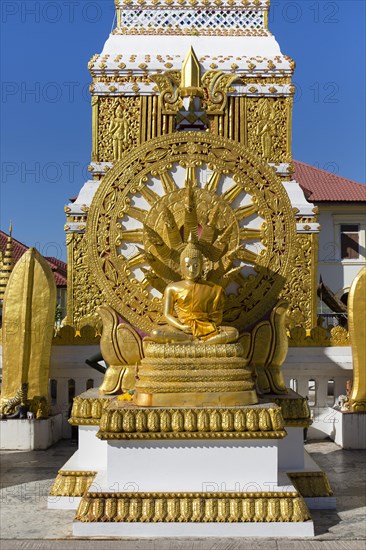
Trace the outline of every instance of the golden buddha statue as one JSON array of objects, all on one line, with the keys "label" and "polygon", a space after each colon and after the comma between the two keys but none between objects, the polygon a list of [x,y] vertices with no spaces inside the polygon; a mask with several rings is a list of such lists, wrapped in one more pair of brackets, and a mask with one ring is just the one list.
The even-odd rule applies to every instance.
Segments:
[{"label": "golden buddha statue", "polygon": [[156,326],[143,342],[144,356],[137,368],[136,392],[134,396],[134,403],[140,406],[206,406],[228,406],[258,403],[252,371],[248,366],[248,361],[243,355],[243,347],[238,341],[238,332],[235,327],[221,326],[225,298],[223,288],[213,282],[204,280],[203,275],[205,257],[190,236],[186,245],[180,255],[180,266],[183,279],[169,283],[165,290],[163,300],[163,312],[166,324]]},{"label": "golden buddha statue", "polygon": [[150,337],[146,339],[161,343],[192,343],[223,344],[238,341],[238,332],[236,328],[228,326],[221,326],[224,304],[224,293],[222,287],[202,279],[204,260],[204,256],[190,238],[187,245],[183,250],[180,257],[180,263],[183,280],[168,284],[164,293],[163,304],[163,313],[167,324],[154,328]]}]

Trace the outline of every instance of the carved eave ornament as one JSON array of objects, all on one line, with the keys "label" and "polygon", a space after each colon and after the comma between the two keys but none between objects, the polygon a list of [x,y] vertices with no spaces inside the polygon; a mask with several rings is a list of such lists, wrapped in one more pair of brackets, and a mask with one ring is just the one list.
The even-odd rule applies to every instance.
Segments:
[{"label": "carved eave ornament", "polygon": [[191,47],[183,63],[181,72],[175,71],[167,71],[161,74],[158,73],[150,75],[150,79],[156,83],[160,94],[160,101],[163,114],[176,114],[183,106],[183,98],[192,97],[202,98],[201,103],[202,109],[209,115],[223,115],[227,102],[227,94],[232,91],[231,84],[239,78],[237,74],[228,74],[218,70],[210,70],[204,73],[201,79],[201,70],[199,62],[193,48]]}]

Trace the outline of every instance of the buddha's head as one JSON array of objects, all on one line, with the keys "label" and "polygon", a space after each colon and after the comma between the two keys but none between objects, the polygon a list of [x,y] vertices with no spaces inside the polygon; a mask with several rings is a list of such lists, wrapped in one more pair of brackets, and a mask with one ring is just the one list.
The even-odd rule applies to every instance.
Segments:
[{"label": "buddha's head", "polygon": [[122,117],[123,115],[123,110],[124,110],[122,106],[120,105],[119,104],[115,111],[115,115],[118,117]]},{"label": "buddha's head", "polygon": [[203,269],[204,256],[191,239],[189,239],[188,243],[181,253],[180,260],[180,264],[182,276],[187,280],[197,280],[201,276]]}]

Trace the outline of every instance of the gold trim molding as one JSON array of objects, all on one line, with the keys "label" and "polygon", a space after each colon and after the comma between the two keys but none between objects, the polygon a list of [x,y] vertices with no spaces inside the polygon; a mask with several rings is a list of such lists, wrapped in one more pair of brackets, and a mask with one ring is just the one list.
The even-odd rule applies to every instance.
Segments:
[{"label": "gold trim molding", "polygon": [[326,473],[322,471],[317,472],[296,472],[287,474],[294,486],[303,497],[328,497],[333,495],[333,493]]},{"label": "gold trim molding", "polygon": [[275,397],[271,398],[281,409],[285,427],[309,427],[312,423],[310,410],[307,399],[295,393],[296,398],[287,398]]},{"label": "gold trim molding", "polygon": [[190,522],[194,523],[217,522],[304,522],[311,519],[308,509],[302,497],[296,492],[289,492],[264,493],[87,493],[81,500],[74,520],[82,522]]},{"label": "gold trim molding", "polygon": [[[81,425],[99,425],[103,411],[108,415],[103,421],[108,424],[101,424],[101,431],[110,432],[111,415],[117,411],[113,422],[125,422],[125,427],[130,421],[132,426],[136,426],[138,411],[149,411],[158,413],[158,419],[153,422],[171,422],[172,412],[185,412],[194,411],[194,420],[183,417],[183,425],[186,420],[188,426],[190,422],[198,422],[197,414],[201,411],[214,411],[221,414],[220,421],[217,416],[211,420],[226,429],[231,427],[233,418],[239,423],[239,416],[235,416],[239,411],[248,410],[250,407],[202,408],[189,409],[183,408],[140,408],[123,401],[118,401],[115,396],[108,396],[98,397],[97,390],[88,390],[93,394],[89,396],[87,391],[74,399],[71,416],[69,423],[74,426]],[[272,418],[276,418],[276,423],[264,424],[264,417],[268,416],[263,414],[261,420],[262,432],[281,432],[287,427],[307,427],[312,424],[307,399],[293,392],[283,397],[275,396],[267,396],[266,401],[270,400],[280,408],[274,408],[254,407],[253,410],[279,411],[272,414]],[[131,412],[135,419],[128,419],[119,413],[121,407]],[[200,425],[200,432],[210,431]],[[159,437],[152,434],[157,433],[152,430],[149,438]],[[160,418],[163,412],[168,413],[168,417]],[[230,415],[222,416],[224,411],[230,411]],[[237,433],[243,433],[244,429],[239,427]],[[136,438],[135,434],[130,436],[131,440]],[[224,438],[223,434],[219,429],[220,437]],[[210,417],[206,425],[210,425],[211,419]],[[135,429],[131,431],[126,433],[133,434]],[[108,410],[104,411],[109,404]]]},{"label": "gold trim molding", "polygon": [[100,430],[97,435],[98,439],[107,440],[136,439],[271,439],[282,438],[286,436],[280,407],[265,407],[201,408],[166,408],[148,407],[140,408],[125,402],[113,402],[108,408],[104,410],[100,422]]},{"label": "gold trim molding", "polygon": [[71,415],[69,422],[72,425],[98,425],[104,408],[111,402],[111,398],[105,397],[90,397],[81,395],[74,398]]},{"label": "gold trim molding", "polygon": [[73,326],[67,325],[63,325],[55,335],[52,341],[52,345],[98,345],[100,341],[100,334],[98,334],[98,327],[90,325],[84,325],[79,331]]},{"label": "gold trim molding", "polygon": [[51,496],[80,497],[84,495],[91,485],[97,472],[93,471],[75,471],[59,470],[58,474],[50,490],[49,495]]},{"label": "gold trim molding", "polygon": [[289,347],[321,347],[344,346],[349,346],[350,343],[348,331],[344,327],[338,326],[328,329],[318,326],[314,327],[308,331],[303,326],[295,326],[289,330]]}]

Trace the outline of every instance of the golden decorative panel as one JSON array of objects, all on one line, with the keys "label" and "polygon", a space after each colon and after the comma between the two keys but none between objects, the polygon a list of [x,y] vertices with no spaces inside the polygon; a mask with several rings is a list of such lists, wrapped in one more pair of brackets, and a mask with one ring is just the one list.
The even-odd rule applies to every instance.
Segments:
[{"label": "golden decorative panel", "polygon": [[316,284],[317,246],[318,238],[317,234],[302,233],[297,235],[296,241],[294,244],[294,261],[285,286],[280,295],[286,299],[289,304],[289,309],[288,318],[290,327],[301,326],[307,328],[315,327],[317,319],[316,310],[317,303]]},{"label": "golden decorative panel", "polygon": [[243,145],[247,145],[247,123],[246,102],[247,98],[242,96],[240,97],[229,96],[227,99],[227,105],[223,115],[210,116],[210,131],[215,134],[231,139]]},{"label": "golden decorative panel", "polygon": [[174,117],[163,114],[158,96],[156,95],[145,95],[141,97],[140,126],[140,142],[142,143],[158,136],[173,132],[175,128],[175,121]]},{"label": "golden decorative panel", "polygon": [[261,493],[87,493],[81,500],[74,520],[84,522],[192,522],[196,523],[211,522],[303,522],[312,519],[304,501],[297,492],[286,492],[266,493]]},{"label": "golden decorative panel", "polygon": [[103,305],[105,300],[102,295],[99,288],[95,284],[91,276],[86,249],[86,241],[84,233],[76,233],[67,236],[68,266],[68,276],[67,299],[68,305],[66,323],[72,325],[79,329],[84,325],[92,325],[97,326],[100,321],[95,312],[97,307]]},{"label": "golden decorative panel", "polygon": [[98,103],[98,123],[97,130],[98,136],[97,140],[98,144],[98,161],[103,162],[119,160],[124,153],[139,143],[140,121],[140,111],[141,97],[132,96],[130,97],[100,97]]},{"label": "golden decorative panel", "polygon": [[270,162],[291,162],[291,139],[289,119],[292,108],[292,98],[252,98],[248,97],[246,100],[248,147],[257,153],[261,153],[264,159]]},{"label": "golden decorative panel", "polygon": [[[131,151],[128,157],[117,163],[106,175],[97,191],[90,208],[87,224],[88,265],[105,300],[134,326],[149,333],[154,325],[162,319],[161,294],[166,284],[177,277],[177,249],[164,232],[165,224],[172,224],[178,229],[177,238],[182,228],[193,226],[194,219],[185,213],[190,210],[189,204],[197,204],[195,226],[201,228],[200,240],[204,250],[217,247],[217,257],[212,257],[210,268],[212,274],[218,277],[222,269],[221,285],[226,286],[233,282],[232,290],[227,293],[224,322],[242,329],[256,322],[274,306],[293,266],[292,252],[296,241],[295,221],[290,202],[281,182],[270,168],[251,152],[237,144],[209,133],[182,132],[164,136],[150,141]],[[88,302],[96,303],[95,293],[88,290]],[[258,222],[256,228],[247,224],[247,220],[256,218]],[[227,273],[227,263],[234,262],[235,268]],[[153,263],[151,257],[161,258]]]}]

